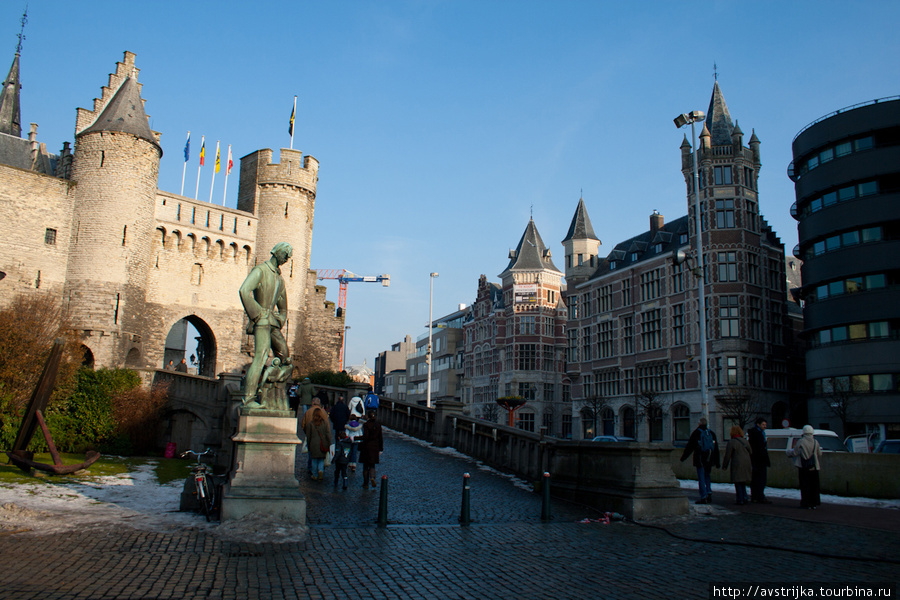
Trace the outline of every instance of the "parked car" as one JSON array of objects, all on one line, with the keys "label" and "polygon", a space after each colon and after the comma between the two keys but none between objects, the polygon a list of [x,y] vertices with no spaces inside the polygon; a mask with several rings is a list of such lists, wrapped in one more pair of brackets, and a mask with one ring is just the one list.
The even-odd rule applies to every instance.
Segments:
[{"label": "parked car", "polygon": [[879,453],[900,454],[900,440],[896,439],[890,440],[885,440],[881,442],[875,450],[875,453]]},{"label": "parked car", "polygon": [[[802,435],[802,429],[792,428],[787,428],[783,429],[770,429],[766,430],[766,438],[769,451],[778,450],[785,450],[790,447],[793,448]],[[830,430],[814,429],[814,437],[819,443],[824,452],[847,452],[847,448],[845,447],[836,433]]]},{"label": "parked car", "polygon": [[595,437],[590,441],[597,442],[633,442],[636,440],[631,437],[620,436],[610,435],[600,435]]}]

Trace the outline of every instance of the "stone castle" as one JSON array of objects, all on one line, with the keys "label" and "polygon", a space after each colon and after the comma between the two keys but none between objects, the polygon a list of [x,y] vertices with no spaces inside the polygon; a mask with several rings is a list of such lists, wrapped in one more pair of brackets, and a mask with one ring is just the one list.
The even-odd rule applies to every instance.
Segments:
[{"label": "stone castle", "polygon": [[37,125],[32,124],[28,139],[21,138],[19,56],[17,52],[0,95],[0,218],[7,225],[0,241],[0,305],[7,305],[16,295],[47,293],[59,300],[69,323],[81,337],[87,365],[161,370],[173,354],[166,351],[167,336],[190,322],[200,335],[197,374],[212,377],[224,372],[239,373],[250,360],[253,344],[245,331],[246,321],[237,290],[255,263],[266,261],[274,244],[285,240],[294,247],[293,259],[281,268],[288,291],[289,316],[284,331],[299,372],[321,369],[338,370],[343,320],[309,268],[319,162],[314,157],[283,148],[276,163],[270,149],[257,150],[241,158],[237,210],[159,190],[157,181],[162,153],[160,133],[150,130],[133,52],[126,52],[91,109],[77,108],[74,149],[66,142],[59,155],[50,154],[36,138]]}]

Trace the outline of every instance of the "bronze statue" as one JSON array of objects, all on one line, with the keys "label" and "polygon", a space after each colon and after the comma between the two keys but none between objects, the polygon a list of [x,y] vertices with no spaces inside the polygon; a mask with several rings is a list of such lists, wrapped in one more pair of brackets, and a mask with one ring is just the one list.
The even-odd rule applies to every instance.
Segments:
[{"label": "bronze statue", "polygon": [[246,374],[243,404],[250,408],[258,408],[264,406],[256,400],[260,385],[260,377],[271,349],[280,364],[290,365],[289,349],[281,330],[287,318],[287,299],[284,280],[281,275],[280,267],[290,259],[293,251],[291,245],[285,242],[280,242],[272,249],[270,259],[254,267],[241,286],[239,291],[241,300],[250,322],[247,329],[247,334],[253,334],[255,351],[253,360]]}]

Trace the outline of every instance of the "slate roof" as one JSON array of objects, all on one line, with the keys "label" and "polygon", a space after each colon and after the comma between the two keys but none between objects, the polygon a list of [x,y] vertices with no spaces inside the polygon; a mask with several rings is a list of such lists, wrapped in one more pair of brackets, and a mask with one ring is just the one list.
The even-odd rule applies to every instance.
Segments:
[{"label": "slate roof", "polygon": [[565,238],[562,243],[574,239],[588,239],[600,241],[596,236],[593,229],[582,197],[580,197],[576,210]]},{"label": "slate roof", "polygon": [[733,143],[731,137],[734,127],[731,117],[720,88],[716,80],[713,90],[709,106],[705,123],[712,137],[711,142],[713,146],[730,145]]},{"label": "slate roof", "polygon": [[561,273],[552,262],[550,252],[543,242],[532,219],[530,219],[525,231],[516,248],[511,254],[510,261],[507,268],[498,276],[502,278],[507,271],[531,271],[550,270]]},{"label": "slate roof", "polygon": [[16,53],[7,77],[3,84],[3,88],[0,92],[0,133],[5,133],[17,137],[21,137],[21,120],[19,91],[21,87],[19,79],[19,54]]},{"label": "slate roof", "polygon": [[[671,255],[674,250],[684,245],[681,241],[681,236],[688,233],[688,216],[686,215],[664,224],[656,233],[650,230],[623,241],[616,245],[605,259],[600,260],[599,265],[590,279],[594,280],[604,276],[613,271],[619,271],[633,264],[655,256],[666,255]],[[631,257],[634,253],[638,255],[635,260]],[[656,247],[661,244],[661,248],[657,251]],[[616,268],[610,268],[614,262]]]},{"label": "slate roof", "polygon": [[93,132],[120,132],[129,133],[139,138],[150,142],[162,151],[155,136],[149,127],[148,118],[144,109],[137,81],[132,77],[128,77],[119,88],[113,97],[104,108],[101,114],[93,124],[79,133],[77,137]]}]

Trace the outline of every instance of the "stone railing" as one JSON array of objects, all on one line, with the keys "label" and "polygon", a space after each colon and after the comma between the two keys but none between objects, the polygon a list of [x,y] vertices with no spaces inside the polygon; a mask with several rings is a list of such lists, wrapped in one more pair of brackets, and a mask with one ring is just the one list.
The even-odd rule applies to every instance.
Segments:
[{"label": "stone railing", "polygon": [[438,401],[434,409],[382,397],[378,417],[384,426],[432,443],[439,447],[451,447],[496,469],[516,475],[540,486],[548,472],[552,494],[581,502],[604,511],[615,511],[635,519],[687,513],[688,502],[671,469],[671,447],[660,444],[575,442],[555,439],[461,414],[462,404],[454,401]]}]

